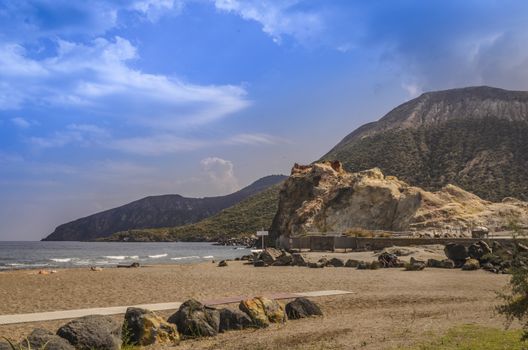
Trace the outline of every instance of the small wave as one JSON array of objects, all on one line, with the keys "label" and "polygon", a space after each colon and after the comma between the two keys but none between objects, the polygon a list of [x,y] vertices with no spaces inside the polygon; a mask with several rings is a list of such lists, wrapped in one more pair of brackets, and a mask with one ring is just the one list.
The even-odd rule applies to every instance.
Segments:
[{"label": "small wave", "polygon": [[177,260],[192,259],[198,259],[201,257],[197,256],[186,256],[184,257],[179,257],[171,258],[171,260]]},{"label": "small wave", "polygon": [[161,254],[157,255],[149,255],[148,257],[152,259],[163,258],[161,257],[165,257],[169,254]]},{"label": "small wave", "polygon": [[136,256],[130,256],[127,258],[132,259],[139,259],[139,256],[135,255]]},{"label": "small wave", "polygon": [[11,266],[13,268],[27,268],[40,267],[44,267],[51,266],[50,264],[42,263],[31,264],[25,263],[9,263],[11,264],[7,264],[7,266]]},{"label": "small wave", "polygon": [[73,259],[69,258],[52,258],[49,260],[56,262],[69,262]]},{"label": "small wave", "polygon": [[104,258],[114,260],[122,260],[126,259],[126,256],[104,256]]},{"label": "small wave", "polygon": [[211,259],[215,257],[211,255],[212,256],[204,256],[201,258],[206,259]]}]

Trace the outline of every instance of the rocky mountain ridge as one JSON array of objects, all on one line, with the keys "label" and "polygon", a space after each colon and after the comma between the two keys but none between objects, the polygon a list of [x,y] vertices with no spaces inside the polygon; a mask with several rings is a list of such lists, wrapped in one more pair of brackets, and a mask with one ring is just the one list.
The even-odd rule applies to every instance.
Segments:
[{"label": "rocky mountain ridge", "polygon": [[366,124],[348,135],[320,160],[340,160],[346,169],[353,172],[378,167],[386,174],[395,176],[411,184],[430,190],[438,190],[448,184],[457,185],[488,200],[499,201],[506,197],[515,197],[528,201],[528,114],[528,92],[506,90],[488,87],[471,87],[426,93],[395,108],[377,122]]}]

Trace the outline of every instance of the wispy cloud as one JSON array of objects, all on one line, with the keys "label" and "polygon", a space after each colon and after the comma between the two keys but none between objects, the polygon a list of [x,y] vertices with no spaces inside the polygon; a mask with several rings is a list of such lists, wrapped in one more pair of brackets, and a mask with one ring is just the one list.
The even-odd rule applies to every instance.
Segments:
[{"label": "wispy cloud", "polygon": [[303,1],[295,0],[274,1],[272,0],[213,0],[217,9],[228,12],[237,14],[246,20],[256,21],[262,25],[262,30],[272,38],[277,43],[281,43],[283,35],[289,35],[301,42],[308,41],[322,31],[323,25],[322,19],[318,13],[300,10],[295,6]]},{"label": "wispy cloud", "polygon": [[246,145],[273,145],[281,143],[286,143],[286,140],[278,137],[266,134],[260,133],[241,133],[228,138],[228,139],[224,141],[228,144],[232,144],[237,145],[237,144]]},{"label": "wispy cloud", "polygon": [[246,108],[249,104],[246,98],[246,92],[242,87],[229,85],[199,85],[188,83],[173,77],[145,73],[129,67],[127,62],[138,58],[137,49],[127,40],[117,36],[112,41],[101,38],[95,39],[90,45],[58,40],[58,55],[38,61],[27,57],[24,50],[16,45],[0,45],[0,64],[3,68],[0,72],[0,109],[12,109],[17,107],[42,104],[69,107],[89,106],[92,110],[116,118],[125,117],[129,120],[152,127],[167,128],[191,124],[198,125],[213,121]]},{"label": "wispy cloud", "polygon": [[38,137],[34,136],[29,138],[29,143],[33,146],[40,148],[53,148],[62,147],[71,144],[86,146],[91,145],[98,145],[107,139],[110,135],[108,131],[95,125],[85,124],[72,124],[67,126],[65,130],[57,131],[51,135],[46,137]]},{"label": "wispy cloud", "polygon": [[117,139],[106,144],[106,147],[127,153],[148,156],[157,156],[186,151],[190,151],[202,148],[209,143],[208,142],[195,139],[188,139],[167,134],[162,135],[157,135],[146,137],[136,137]]},{"label": "wispy cloud", "polygon": [[26,129],[30,127],[35,124],[35,123],[24,118],[20,117],[16,117],[11,119],[11,123],[17,127],[19,128]]}]

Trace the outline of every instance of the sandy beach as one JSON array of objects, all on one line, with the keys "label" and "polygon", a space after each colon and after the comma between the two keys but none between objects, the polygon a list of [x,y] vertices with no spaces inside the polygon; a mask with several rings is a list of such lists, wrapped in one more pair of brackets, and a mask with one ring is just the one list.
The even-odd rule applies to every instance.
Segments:
[{"label": "sandy beach", "polygon": [[[455,325],[468,323],[502,327],[504,319],[494,313],[493,306],[498,302],[496,292],[503,290],[510,276],[493,274],[481,270],[469,272],[458,270],[430,269],[411,273],[402,269],[358,270],[351,268],[336,268],[312,269],[301,267],[278,267],[256,268],[234,260],[225,269],[210,263],[155,266],[136,269],[106,269],[100,272],[93,272],[86,269],[64,269],[50,275],[39,275],[34,271],[13,271],[0,273],[0,314],[28,313],[32,312],[181,301],[191,298],[203,300],[234,296],[252,296],[264,293],[295,292],[336,289],[351,291],[349,295],[314,298],[322,307],[326,317],[299,321],[291,321],[284,325],[276,325],[264,330],[249,330],[222,334],[215,338],[181,342],[178,349],[272,349],[276,348],[311,349],[383,349],[413,343],[443,332]],[[0,335],[19,339],[38,326],[55,331],[66,320],[41,323],[0,326]],[[341,257],[354,256],[373,257],[372,253],[336,254]],[[311,254],[311,260],[322,255],[330,256],[334,254]],[[160,313],[167,317],[172,311]]]}]

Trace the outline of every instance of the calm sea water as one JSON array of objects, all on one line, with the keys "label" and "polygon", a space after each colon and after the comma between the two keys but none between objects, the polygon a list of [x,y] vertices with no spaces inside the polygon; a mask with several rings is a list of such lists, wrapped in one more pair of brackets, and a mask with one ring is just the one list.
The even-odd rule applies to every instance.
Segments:
[{"label": "calm sea water", "polygon": [[179,242],[163,243],[73,242],[0,242],[0,270],[43,268],[50,268],[98,266],[114,266],[118,264],[129,264],[136,261],[142,264],[183,264],[240,257],[245,254],[249,254],[249,250],[241,247],[232,247],[216,246],[209,243],[183,243]]}]

